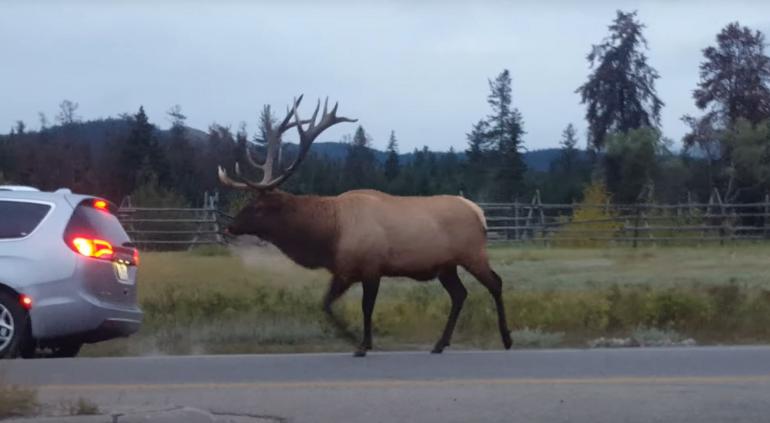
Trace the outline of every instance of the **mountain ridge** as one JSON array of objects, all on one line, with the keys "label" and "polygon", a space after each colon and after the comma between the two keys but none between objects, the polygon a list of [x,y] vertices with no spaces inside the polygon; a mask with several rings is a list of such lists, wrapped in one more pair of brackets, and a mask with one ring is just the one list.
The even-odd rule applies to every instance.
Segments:
[{"label": "mountain ridge", "polygon": [[[45,132],[50,133],[52,140],[56,139],[55,135],[61,131],[76,131],[78,139],[87,143],[95,145],[96,148],[105,147],[104,140],[117,135],[127,135],[130,131],[130,120],[118,118],[108,118],[81,122],[77,122],[64,126],[59,125],[46,128]],[[548,171],[552,161],[559,157],[561,149],[557,148],[545,148],[522,152],[523,159],[529,169],[537,171]],[[311,148],[312,152],[332,160],[343,161],[347,154],[349,144],[339,141],[326,140],[313,143]],[[202,146],[208,139],[209,133],[199,129],[190,127],[185,127],[187,137],[193,145]],[[410,163],[413,159],[416,151],[400,153],[399,157],[401,164]],[[384,163],[388,152],[374,148],[370,148],[378,162]],[[170,129],[155,128],[159,141],[164,142],[169,138]],[[298,144],[288,142],[284,144],[288,151],[296,150]],[[458,160],[465,160],[465,151],[456,151]],[[430,151],[439,157],[450,153],[447,151]],[[588,154],[583,150],[578,150],[581,158]],[[34,134],[42,131],[28,131],[24,134]],[[8,133],[0,137],[8,137]]]}]

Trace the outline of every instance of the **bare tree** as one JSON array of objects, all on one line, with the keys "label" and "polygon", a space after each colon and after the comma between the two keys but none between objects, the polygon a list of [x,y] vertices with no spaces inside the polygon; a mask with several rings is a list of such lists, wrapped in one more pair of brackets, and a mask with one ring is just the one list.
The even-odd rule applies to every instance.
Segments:
[{"label": "bare tree", "polygon": [[80,116],[76,115],[76,112],[80,104],[67,100],[63,100],[59,106],[59,112],[57,115],[56,120],[62,125],[67,125],[75,123],[80,121]]}]

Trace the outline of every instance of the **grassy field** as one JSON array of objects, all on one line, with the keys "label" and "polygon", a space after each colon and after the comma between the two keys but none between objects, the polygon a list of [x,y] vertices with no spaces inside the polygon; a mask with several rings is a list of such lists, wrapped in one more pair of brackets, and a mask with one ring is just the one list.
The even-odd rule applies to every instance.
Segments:
[{"label": "grassy field", "polygon": [[[717,247],[614,249],[567,249],[503,246],[490,248],[493,266],[504,280],[504,297],[516,347],[584,346],[599,337],[630,337],[643,344],[654,343],[654,338],[677,340],[692,337],[699,343],[764,343],[770,340],[770,246],[749,245]],[[143,331],[131,338],[85,347],[85,355],[223,353],[351,350],[351,346],[332,332],[319,308],[329,277],[324,271],[310,271],[297,267],[273,249],[252,247],[228,250],[217,248],[188,252],[143,254],[139,277],[141,303],[147,315]],[[384,280],[374,312],[375,347],[381,349],[428,349],[440,334],[449,308],[449,298],[437,282],[421,283],[408,280]],[[470,348],[500,348],[493,304],[487,292],[467,274],[460,274],[470,294],[458,322],[453,345]],[[356,288],[347,293],[336,307],[354,331],[360,332],[360,289]]]}]

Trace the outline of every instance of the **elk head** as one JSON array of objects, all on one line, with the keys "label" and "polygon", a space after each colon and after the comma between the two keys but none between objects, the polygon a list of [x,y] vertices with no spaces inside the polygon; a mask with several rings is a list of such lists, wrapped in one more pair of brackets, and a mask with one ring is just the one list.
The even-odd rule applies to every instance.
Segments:
[{"label": "elk head", "polygon": [[[266,152],[264,162],[260,164],[252,157],[247,145],[243,144],[243,153],[246,164],[262,172],[262,180],[258,182],[248,180],[242,176],[238,162],[236,162],[235,171],[240,180],[235,180],[229,177],[225,169],[218,167],[218,177],[224,185],[243,190],[250,190],[255,194],[253,200],[237,214],[228,232],[234,235],[253,234],[262,237],[277,226],[278,220],[286,211],[288,194],[275,189],[288,179],[297,169],[306,156],[314,140],[326,129],[340,122],[354,122],[358,120],[336,116],[338,103],[328,112],[328,98],[325,100],[323,110],[319,120],[320,99],[310,119],[301,121],[297,110],[303,96],[294,99],[292,107],[287,109],[286,117],[275,127],[268,119],[265,124]],[[291,128],[296,128],[299,138],[299,150],[295,159],[280,175],[275,176],[276,166],[280,166],[282,135]],[[265,106],[267,116],[269,116],[269,106]]]}]

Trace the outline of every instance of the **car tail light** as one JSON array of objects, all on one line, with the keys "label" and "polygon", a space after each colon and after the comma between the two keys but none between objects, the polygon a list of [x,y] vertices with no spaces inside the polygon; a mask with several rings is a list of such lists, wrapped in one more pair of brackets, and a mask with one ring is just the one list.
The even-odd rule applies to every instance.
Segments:
[{"label": "car tail light", "polygon": [[19,298],[20,303],[22,307],[26,310],[30,310],[32,306],[33,302],[31,298],[29,296],[22,294]]},{"label": "car tail light", "polygon": [[93,207],[100,210],[109,211],[109,205],[107,201],[99,199],[97,199],[92,202]]},{"label": "car tail light", "polygon": [[134,248],[132,257],[133,261],[133,265],[138,267],[140,262],[140,258],[139,251],[138,249]]},{"label": "car tail light", "polygon": [[114,258],[115,254],[113,247],[109,242],[103,240],[83,237],[73,237],[69,244],[70,248],[83,256],[106,260],[111,260]]}]

